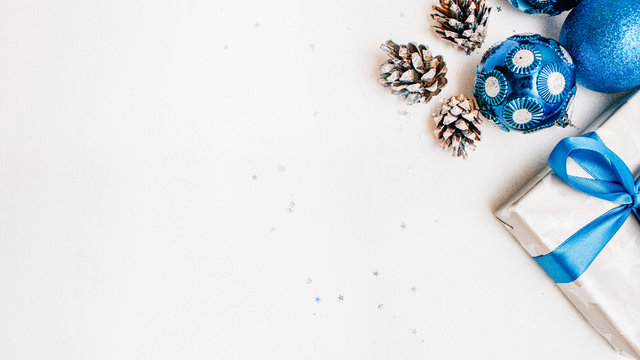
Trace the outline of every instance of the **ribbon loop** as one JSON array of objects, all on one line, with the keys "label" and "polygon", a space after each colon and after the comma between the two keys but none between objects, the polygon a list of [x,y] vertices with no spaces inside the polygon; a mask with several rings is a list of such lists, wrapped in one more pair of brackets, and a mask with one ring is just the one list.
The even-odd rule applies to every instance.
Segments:
[{"label": "ribbon loop", "polygon": [[[549,165],[562,180],[578,190],[587,194],[624,205],[632,203],[632,196],[637,193],[632,173],[623,161],[605,145],[596,133],[592,132],[583,136],[566,138],[561,141],[552,152],[549,158]],[[586,178],[567,174],[567,161],[571,157],[577,164],[593,178]]]},{"label": "ribbon loop", "polygon": [[[607,147],[594,131],[583,136],[564,138],[553,150],[548,161],[551,168],[563,181],[583,193],[616,203],[621,205],[602,215],[578,231],[549,254],[534,258],[557,283],[566,283],[574,281],[583,274],[624,223],[633,211],[640,220],[640,179],[634,181],[632,173],[623,161]],[[567,171],[567,162],[570,157],[592,178],[569,175]]]}]

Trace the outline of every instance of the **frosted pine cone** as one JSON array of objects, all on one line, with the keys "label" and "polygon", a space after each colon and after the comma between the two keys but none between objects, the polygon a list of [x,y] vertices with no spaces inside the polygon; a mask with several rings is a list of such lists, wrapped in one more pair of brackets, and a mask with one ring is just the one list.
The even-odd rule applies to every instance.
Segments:
[{"label": "frosted pine cone", "polygon": [[470,99],[463,95],[456,96],[443,101],[441,110],[439,114],[434,114],[434,121],[437,128],[434,132],[437,138],[441,140],[443,149],[451,148],[454,156],[466,158],[468,151],[474,150],[476,146],[476,142],[480,141],[480,137],[481,133],[478,127],[482,124],[482,120],[478,116],[479,112],[474,100]]},{"label": "frosted pine cone", "polygon": [[427,102],[434,96],[436,96],[447,83],[446,76],[447,68],[442,56],[433,57],[431,53],[426,46],[422,45],[416,46],[413,42],[406,45],[399,45],[389,40],[380,47],[391,58],[381,66],[381,74],[380,81],[383,86],[391,88],[393,94],[399,95],[403,96],[409,105],[419,102]]},{"label": "frosted pine cone", "polygon": [[468,53],[473,51],[481,46],[485,39],[486,33],[486,24],[492,8],[486,6],[485,0],[440,0],[440,7],[433,6],[434,13],[431,15],[432,19],[436,20],[439,26],[434,26],[434,30],[446,40],[450,41]]}]

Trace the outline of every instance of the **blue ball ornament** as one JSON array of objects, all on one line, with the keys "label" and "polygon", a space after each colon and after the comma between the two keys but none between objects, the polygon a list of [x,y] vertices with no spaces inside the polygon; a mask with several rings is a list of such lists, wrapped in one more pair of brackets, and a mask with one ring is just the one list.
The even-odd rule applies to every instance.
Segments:
[{"label": "blue ball ornament", "polygon": [[528,133],[558,124],[563,127],[568,125],[574,97],[576,92],[575,69],[571,57],[557,41],[534,34],[524,34],[513,36],[487,50],[476,70],[474,93],[482,115],[492,120],[505,131],[512,129]]},{"label": "blue ball ornament", "polygon": [[553,16],[557,15],[574,7],[580,0],[511,0],[511,4],[517,9],[528,14],[536,14]]},{"label": "blue ball ornament", "polygon": [[575,63],[578,83],[594,91],[609,93],[625,91],[640,86],[640,0],[584,0],[568,15],[562,27],[560,35],[560,42],[573,56]]}]

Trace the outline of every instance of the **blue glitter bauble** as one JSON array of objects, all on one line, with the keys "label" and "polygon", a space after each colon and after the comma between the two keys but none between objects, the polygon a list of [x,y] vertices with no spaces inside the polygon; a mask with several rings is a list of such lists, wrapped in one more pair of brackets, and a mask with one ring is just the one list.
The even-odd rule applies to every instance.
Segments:
[{"label": "blue glitter bauble", "polygon": [[573,56],[575,61],[578,83],[592,90],[608,93],[620,92],[640,86],[640,0],[584,0],[569,14],[562,27],[560,38],[560,42]]},{"label": "blue glitter bauble", "polygon": [[526,132],[536,131],[557,124],[564,127],[568,125],[571,109],[576,91],[575,69],[571,57],[557,41],[534,34],[522,34],[513,36],[488,50],[477,67],[474,92],[481,114],[492,120],[501,128],[506,131],[513,129]]},{"label": "blue glitter bauble", "polygon": [[553,16],[557,15],[574,7],[580,0],[510,0],[512,6],[521,11],[528,14],[537,14]]}]

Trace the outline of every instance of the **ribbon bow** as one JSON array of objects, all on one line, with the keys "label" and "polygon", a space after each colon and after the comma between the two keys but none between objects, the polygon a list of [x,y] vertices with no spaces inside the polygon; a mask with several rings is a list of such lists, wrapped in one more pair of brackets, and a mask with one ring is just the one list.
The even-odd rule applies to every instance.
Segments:
[{"label": "ribbon bow", "polygon": [[[583,274],[632,213],[640,220],[640,178],[634,181],[632,173],[623,161],[609,149],[594,131],[579,137],[568,137],[559,142],[550,155],[548,162],[553,171],[565,182],[583,193],[613,202],[621,205],[608,211],[575,233],[549,254],[534,258],[556,283],[567,283],[575,280]],[[567,171],[567,161],[569,156],[593,178],[588,178],[569,175]]]}]

